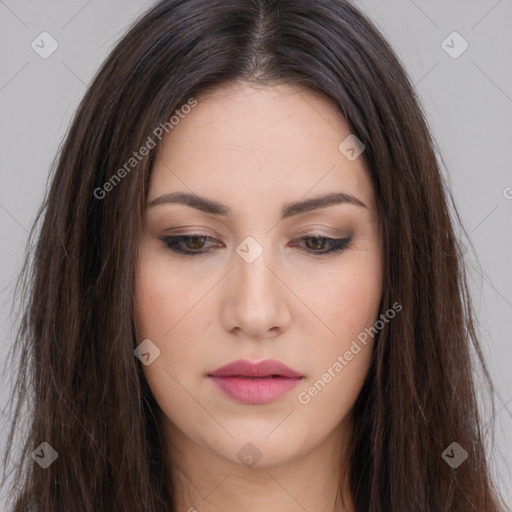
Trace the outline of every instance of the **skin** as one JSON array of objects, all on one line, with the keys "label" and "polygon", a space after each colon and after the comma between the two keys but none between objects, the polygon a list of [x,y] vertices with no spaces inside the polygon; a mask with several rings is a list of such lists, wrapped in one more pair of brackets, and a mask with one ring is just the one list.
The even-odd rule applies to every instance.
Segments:
[{"label": "skin", "polygon": [[[350,347],[356,336],[377,321],[382,290],[381,248],[374,193],[363,155],[351,162],[337,148],[350,132],[343,118],[329,101],[318,94],[284,85],[260,87],[232,83],[198,97],[198,103],[162,141],[151,176],[148,203],[169,192],[191,192],[220,202],[233,209],[230,218],[213,215],[186,205],[168,203],[147,207],[136,281],[136,326],[139,343],[148,338],[160,349],[160,356],[142,369],[162,413],[161,426],[177,492],[177,510],[271,512],[353,511],[353,503],[338,461],[346,462],[352,428],[351,411],[369,369],[373,339],[307,404],[299,403],[298,394],[312,386]],[[268,405],[242,405],[221,393],[206,374],[236,359],[260,360],[277,359],[305,376],[299,386]],[[335,191],[351,194],[367,206],[340,203],[283,219],[279,218],[283,204]],[[188,250],[212,249],[204,255],[186,256],[175,253],[157,237],[198,232],[216,241],[181,243]],[[341,253],[314,255],[331,246],[299,240],[310,233],[333,238],[344,238],[352,233],[352,241]],[[252,236],[264,250],[256,260],[249,264],[235,250],[247,236]],[[250,441],[262,455],[256,466],[248,467],[236,454]],[[335,498],[340,487],[346,505]]]}]

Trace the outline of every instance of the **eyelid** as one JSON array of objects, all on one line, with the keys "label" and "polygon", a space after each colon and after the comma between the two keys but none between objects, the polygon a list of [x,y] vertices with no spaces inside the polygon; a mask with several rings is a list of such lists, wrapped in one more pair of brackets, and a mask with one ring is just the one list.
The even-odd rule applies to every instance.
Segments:
[{"label": "eyelid", "polygon": [[[302,226],[300,228],[297,232],[299,236],[308,235],[313,233],[322,234],[322,236],[326,236],[334,238],[341,238],[350,236],[352,229],[347,225],[343,227],[339,225],[335,225],[332,220],[321,218],[322,219],[317,219]],[[349,224],[344,222],[343,222],[343,224]]]},{"label": "eyelid", "polygon": [[347,238],[351,235],[348,233],[330,233],[320,230],[322,229],[318,229],[312,228],[314,229],[308,229],[299,231],[295,238],[310,237],[328,238],[335,239]]}]

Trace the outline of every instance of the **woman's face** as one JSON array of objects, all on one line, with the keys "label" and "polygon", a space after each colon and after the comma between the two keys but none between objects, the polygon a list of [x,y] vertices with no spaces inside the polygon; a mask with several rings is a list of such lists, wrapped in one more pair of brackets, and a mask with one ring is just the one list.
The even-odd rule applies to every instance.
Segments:
[{"label": "woman's face", "polygon": [[[136,324],[139,344],[146,340],[142,347],[145,377],[164,415],[164,427],[171,441],[238,464],[269,466],[294,460],[350,432],[350,412],[367,375],[372,349],[372,336],[361,334],[376,323],[382,288],[381,252],[373,190],[360,148],[348,139],[350,132],[338,112],[321,96],[282,85],[257,89],[239,85],[220,88],[198,99],[196,107],[183,109],[182,116],[162,142],[152,173],[136,285]],[[315,203],[316,198],[339,193],[336,202]],[[281,362],[259,365],[255,363],[270,360]]]}]

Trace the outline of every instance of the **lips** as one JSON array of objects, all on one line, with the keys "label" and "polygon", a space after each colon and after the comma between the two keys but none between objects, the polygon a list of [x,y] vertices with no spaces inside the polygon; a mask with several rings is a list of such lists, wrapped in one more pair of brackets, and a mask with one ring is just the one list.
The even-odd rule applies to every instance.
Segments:
[{"label": "lips", "polygon": [[278,361],[269,359],[256,363],[246,360],[239,360],[228,364],[220,368],[209,374],[210,376],[217,377],[254,377],[256,378],[277,376],[275,377],[299,378],[304,376]]},{"label": "lips", "polygon": [[275,360],[266,360],[256,363],[246,360],[239,360],[228,364],[208,374],[213,383],[226,395],[237,402],[254,405],[272,402],[298,385],[303,375],[280,362]]}]

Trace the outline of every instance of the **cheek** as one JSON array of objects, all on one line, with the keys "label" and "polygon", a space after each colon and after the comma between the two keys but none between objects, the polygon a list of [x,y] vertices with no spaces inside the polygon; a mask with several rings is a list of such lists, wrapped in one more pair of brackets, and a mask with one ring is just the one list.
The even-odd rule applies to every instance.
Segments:
[{"label": "cheek", "polygon": [[209,342],[204,334],[207,330],[211,318],[214,313],[211,309],[211,301],[206,300],[208,291],[215,285],[216,280],[212,273],[200,275],[196,272],[192,274],[190,268],[169,263],[167,258],[150,253],[145,259],[141,258],[135,286],[135,320],[138,344],[148,338],[160,349],[160,355],[152,364],[142,367],[150,383],[170,380],[169,372],[181,382],[183,376],[189,380],[191,367],[198,375],[206,369],[200,366],[203,361],[204,345]]},{"label": "cheek", "polygon": [[336,425],[351,409],[361,389],[369,369],[373,348],[373,339],[370,328],[374,327],[378,318],[382,289],[380,260],[377,252],[365,252],[346,260],[343,270],[338,270],[335,275],[322,274],[316,292],[309,295],[311,308],[317,313],[331,333],[323,329],[326,335],[310,349],[311,356],[310,360],[311,370],[307,380],[301,388],[298,400],[307,416],[321,415],[326,424]]},{"label": "cheek", "polygon": [[200,318],[201,300],[207,289],[210,278],[190,274],[190,270],[184,267],[173,265],[163,257],[150,256],[141,259],[137,275],[135,291],[135,315],[138,339],[152,338],[163,341],[174,334],[183,321],[187,321],[190,317]]},{"label": "cheek", "polygon": [[373,326],[378,317],[382,291],[382,276],[380,255],[377,250],[355,251],[348,256],[339,267],[331,271],[315,273],[315,286],[309,288],[314,291],[307,294],[309,304],[311,308],[324,323],[328,330],[323,330],[327,335],[321,349],[327,355],[332,355],[333,351],[338,352],[348,350],[352,341],[368,327]]},{"label": "cheek", "polygon": [[135,288],[135,319],[138,344],[148,338],[160,349],[160,355],[149,365],[142,365],[143,372],[153,395],[160,407],[175,424],[180,424],[180,419],[198,415],[193,421],[202,421],[201,410],[195,407],[187,391],[190,387],[190,382],[200,377],[205,370],[202,366],[204,348],[201,344],[205,337],[199,334],[205,330],[205,326],[201,319],[208,319],[210,313],[205,310],[206,301],[201,301],[211,283],[192,278],[184,269],[174,269],[170,271],[168,262],[153,257],[145,262],[141,260]]}]

